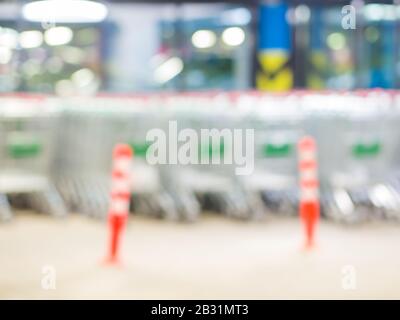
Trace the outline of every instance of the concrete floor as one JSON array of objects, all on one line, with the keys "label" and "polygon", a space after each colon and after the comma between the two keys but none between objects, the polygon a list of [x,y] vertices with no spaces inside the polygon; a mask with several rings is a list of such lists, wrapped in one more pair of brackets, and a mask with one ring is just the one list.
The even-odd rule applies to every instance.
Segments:
[{"label": "concrete floor", "polygon": [[[244,222],[216,216],[206,216],[194,224],[180,224],[132,216],[124,239],[122,251],[123,264],[119,266],[106,266],[100,263],[106,251],[107,229],[105,223],[73,215],[63,221],[44,216],[21,213],[11,223],[0,225],[0,299],[14,298],[53,299],[66,298],[179,299],[218,299],[323,298],[400,298],[400,225],[387,222],[368,224],[355,227],[347,227],[327,222],[321,224],[318,234],[318,245],[311,253],[302,249],[302,235],[298,220],[294,218],[270,219],[264,222]],[[56,273],[54,290],[42,289],[42,268],[47,265],[53,266]],[[342,285],[350,280],[350,288]]]}]

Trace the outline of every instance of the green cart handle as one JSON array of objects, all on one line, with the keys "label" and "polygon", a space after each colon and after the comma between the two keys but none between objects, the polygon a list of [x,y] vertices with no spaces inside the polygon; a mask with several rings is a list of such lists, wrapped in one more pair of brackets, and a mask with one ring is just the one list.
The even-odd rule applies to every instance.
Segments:
[{"label": "green cart handle", "polygon": [[129,143],[129,144],[134,152],[134,156],[137,157],[142,158],[146,157],[146,155],[147,151],[150,146],[150,144],[148,143]]},{"label": "green cart handle", "polygon": [[270,158],[271,157],[288,157],[292,152],[293,148],[293,144],[288,143],[278,144],[270,143],[268,143],[262,146],[262,154],[266,157]]},{"label": "green cart handle", "polygon": [[30,158],[38,156],[41,153],[42,149],[42,145],[38,142],[24,142],[20,141],[22,142],[11,142],[7,143],[7,148],[9,156],[15,159],[26,158]]},{"label": "green cart handle", "polygon": [[[206,144],[200,145],[200,154],[204,156],[208,155],[210,158],[214,156],[219,153],[222,157],[223,156],[225,149],[224,144],[222,143],[217,144],[219,145]],[[142,158],[146,157],[147,150],[149,149],[150,145],[149,143],[129,143],[134,152],[134,156]]]},{"label": "green cart handle", "polygon": [[376,156],[381,152],[382,148],[381,144],[379,142],[375,142],[375,143],[368,144],[362,143],[357,143],[352,146],[352,152],[353,156],[357,158],[372,157]]}]

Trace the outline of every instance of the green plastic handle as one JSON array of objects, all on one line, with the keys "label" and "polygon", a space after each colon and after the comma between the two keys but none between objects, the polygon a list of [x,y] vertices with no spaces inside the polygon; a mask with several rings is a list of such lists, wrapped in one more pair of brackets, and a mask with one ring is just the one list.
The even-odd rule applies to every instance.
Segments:
[{"label": "green plastic handle", "polygon": [[34,157],[40,154],[42,150],[42,146],[40,143],[34,142],[28,142],[24,143],[20,142],[15,142],[13,143],[8,143],[7,146],[8,152],[11,157],[16,159]]},{"label": "green plastic handle", "polygon": [[269,143],[264,145],[262,150],[265,157],[286,157],[290,155],[292,151],[293,147],[293,145],[289,143],[279,144],[275,144]]},{"label": "green plastic handle", "polygon": [[[208,155],[210,158],[215,155],[219,153],[222,156],[224,153],[224,144],[222,143],[216,146],[211,144],[205,144],[200,146],[201,150],[201,153],[203,156]],[[145,157],[148,149],[151,145],[147,143],[130,143],[129,145],[131,146],[134,152],[134,156],[137,157]]]},{"label": "green plastic handle", "polygon": [[370,157],[375,156],[379,154],[382,148],[380,143],[376,142],[377,143],[368,144],[362,143],[358,143],[352,146],[352,150],[353,156],[358,157],[356,158],[365,157]]},{"label": "green plastic handle", "polygon": [[146,143],[131,143],[128,145],[130,145],[134,152],[134,156],[137,157],[144,158],[146,155],[147,151],[150,146],[150,144]]}]

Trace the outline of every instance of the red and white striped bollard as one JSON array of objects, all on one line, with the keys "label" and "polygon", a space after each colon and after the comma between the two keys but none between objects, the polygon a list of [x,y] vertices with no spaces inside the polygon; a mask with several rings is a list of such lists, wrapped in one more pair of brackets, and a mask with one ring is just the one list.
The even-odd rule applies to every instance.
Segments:
[{"label": "red and white striped bollard", "polygon": [[126,224],[128,218],[131,192],[131,167],[133,155],[133,152],[130,146],[126,144],[118,144],[114,147],[113,154],[113,159],[110,206],[108,216],[108,222],[110,230],[109,247],[108,255],[106,261],[112,263],[118,262],[118,254],[122,232]]},{"label": "red and white striped bollard", "polygon": [[315,139],[309,136],[305,136],[300,139],[298,143],[299,167],[300,200],[299,207],[299,216],[303,223],[305,230],[305,234],[306,240],[305,244],[307,249],[313,247],[315,239],[315,230],[320,214],[319,189],[318,169],[317,158],[317,149]]}]

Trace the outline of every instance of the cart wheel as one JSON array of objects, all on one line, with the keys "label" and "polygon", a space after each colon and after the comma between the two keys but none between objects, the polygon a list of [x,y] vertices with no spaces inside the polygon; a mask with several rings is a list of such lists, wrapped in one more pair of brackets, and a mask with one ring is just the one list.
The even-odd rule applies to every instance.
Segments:
[{"label": "cart wheel", "polygon": [[181,219],[187,222],[193,222],[197,220],[200,214],[201,208],[201,207],[197,199],[194,194],[184,192],[186,193],[183,193],[179,194],[179,210]]},{"label": "cart wheel", "polygon": [[65,217],[68,212],[64,203],[60,195],[55,188],[51,186],[47,190],[40,192],[36,192],[29,195],[31,205],[34,210],[55,216],[56,217]]},{"label": "cart wheel", "polygon": [[260,193],[256,192],[252,192],[247,195],[247,203],[249,204],[250,210],[250,219],[258,221],[264,219],[266,216],[266,208],[264,204]]},{"label": "cart wheel", "polygon": [[239,219],[249,219],[251,216],[251,211],[250,207],[245,198],[243,193],[236,190],[235,192],[231,192],[227,193],[221,195],[222,207],[223,212],[227,215]]},{"label": "cart wheel", "polygon": [[57,183],[56,182],[56,187],[64,202],[67,207],[67,209],[71,212],[75,211],[77,207],[76,201],[76,197],[74,194],[75,191],[74,186],[73,180],[65,177],[60,177],[56,179]]},{"label": "cart wheel", "polygon": [[179,216],[177,208],[176,203],[171,195],[166,192],[162,192],[164,193],[159,194],[155,200],[158,202],[158,205],[161,212],[162,216],[166,218],[167,220],[176,221],[179,219]]},{"label": "cart wheel", "polygon": [[12,211],[8,200],[6,195],[4,194],[0,194],[0,221],[8,221],[12,219],[13,215],[12,216]]},{"label": "cart wheel", "polygon": [[363,203],[357,203],[353,198],[348,190],[342,189],[333,190],[334,194],[333,198],[327,201],[326,214],[327,217],[337,222],[347,224],[358,224],[366,221],[371,214],[371,210],[368,206]]}]

